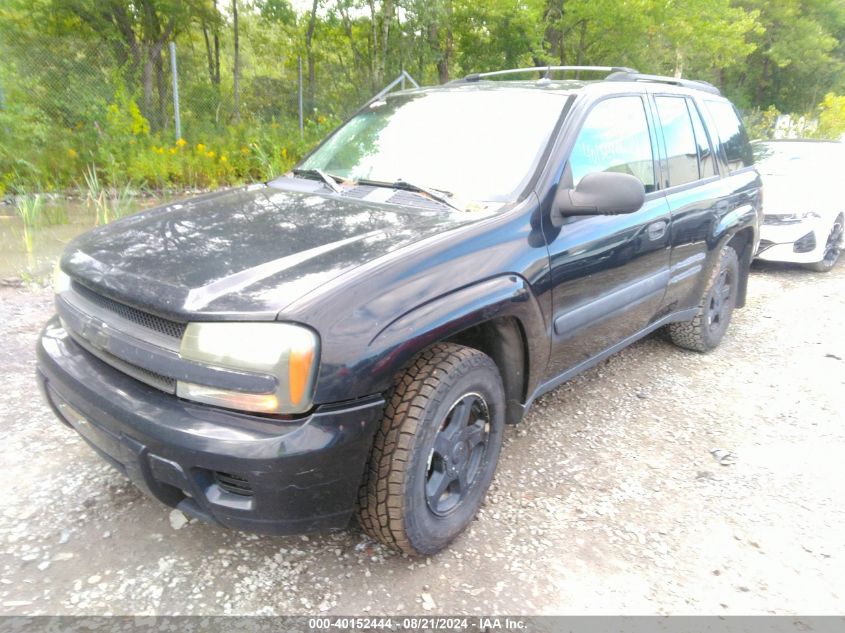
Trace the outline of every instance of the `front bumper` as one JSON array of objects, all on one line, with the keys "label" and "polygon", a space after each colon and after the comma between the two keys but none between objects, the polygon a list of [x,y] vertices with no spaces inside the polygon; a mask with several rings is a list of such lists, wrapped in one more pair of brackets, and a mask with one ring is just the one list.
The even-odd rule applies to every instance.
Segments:
[{"label": "front bumper", "polygon": [[286,534],[345,526],[353,512],[359,484],[376,427],[382,415],[383,400],[377,396],[342,406],[320,407],[304,419],[284,420],[239,413],[188,402],[146,385],[118,371],[79,348],[54,317],[44,328],[38,344],[38,380],[47,400],[58,417],[82,436],[99,454],[148,494],[199,519],[231,528],[271,534]]},{"label": "front bumper", "polygon": [[[824,252],[826,241],[831,229],[830,222],[826,226],[824,220],[814,218],[791,224],[761,224],[760,243],[757,258],[768,261],[775,261],[799,263],[812,263],[821,261],[824,257]],[[814,245],[810,250],[801,248],[801,240],[812,234]]]}]

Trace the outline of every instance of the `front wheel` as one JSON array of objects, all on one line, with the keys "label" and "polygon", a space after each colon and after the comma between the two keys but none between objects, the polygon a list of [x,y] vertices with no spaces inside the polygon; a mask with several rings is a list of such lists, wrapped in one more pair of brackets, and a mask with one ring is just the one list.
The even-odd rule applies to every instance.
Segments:
[{"label": "front wheel", "polygon": [[477,512],[494,474],[502,442],[504,423],[504,395],[500,375],[494,362],[480,351],[454,344],[438,344],[422,352],[396,379],[389,395],[381,428],[377,431],[366,472],[359,492],[358,521],[369,535],[391,547],[411,555],[431,555],[443,549],[467,527]]},{"label": "front wheel", "polygon": [[695,351],[704,352],[714,349],[722,340],[728,328],[736,302],[739,279],[739,263],[736,251],[730,246],[726,245],[720,255],[719,261],[709,280],[695,316],[691,321],[670,324],[667,329],[670,340],[678,346]]},{"label": "front wheel", "polygon": [[836,219],[826,242],[823,258],[821,261],[805,265],[807,268],[816,272],[828,272],[833,269],[840,257],[841,251],[843,247],[843,238],[845,234],[843,227],[845,227],[845,217],[841,213]]}]

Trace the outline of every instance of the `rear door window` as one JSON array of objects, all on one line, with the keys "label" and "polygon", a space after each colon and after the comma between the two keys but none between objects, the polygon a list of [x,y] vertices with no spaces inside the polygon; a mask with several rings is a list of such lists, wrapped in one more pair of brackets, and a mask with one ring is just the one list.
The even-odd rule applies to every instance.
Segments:
[{"label": "rear door window", "polygon": [[655,99],[664,137],[668,162],[669,180],[670,188],[699,180],[699,164],[697,144],[685,97],[659,96]]},{"label": "rear door window", "polygon": [[635,176],[643,182],[646,192],[655,191],[656,185],[651,140],[643,100],[637,96],[622,96],[601,100],[589,113],[580,131],[570,156],[569,163],[574,187],[588,173],[607,171],[623,173]]},{"label": "rear door window", "polygon": [[736,110],[729,102],[706,100],[706,107],[714,122],[717,134],[731,172],[753,164],[753,152],[746,131]]}]

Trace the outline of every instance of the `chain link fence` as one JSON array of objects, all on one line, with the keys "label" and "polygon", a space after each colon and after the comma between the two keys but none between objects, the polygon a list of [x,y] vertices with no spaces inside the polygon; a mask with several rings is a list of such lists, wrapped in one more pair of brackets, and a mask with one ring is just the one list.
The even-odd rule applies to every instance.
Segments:
[{"label": "chain link fence", "polygon": [[[295,60],[275,65],[260,65],[252,63],[253,55],[247,53],[242,56],[239,72],[239,88],[237,96],[234,91],[233,70],[217,68],[214,58],[201,48],[188,44],[175,46],[179,101],[179,106],[183,131],[187,139],[192,136],[192,131],[198,131],[204,128],[225,126],[245,120],[255,120],[266,122],[298,118],[299,93],[301,89]],[[169,125],[173,123],[173,94],[169,89],[168,93]]]},{"label": "chain link fence", "polygon": [[[174,43],[163,41],[157,54],[144,47],[133,56],[125,44],[66,35],[61,37],[39,36],[36,30],[7,31],[0,39],[0,191],[59,189],[81,185],[93,165],[110,182],[128,180],[147,187],[212,186],[254,179],[286,167],[335,122],[309,109],[309,99],[304,98],[305,116],[300,115],[301,91],[308,95],[308,86],[301,83],[298,56],[294,50],[284,55],[273,51],[271,39],[241,37],[236,83],[231,38],[205,41],[202,32],[178,37]],[[174,155],[199,146],[208,154],[202,163]]]},{"label": "chain link fence", "polygon": [[273,74],[249,64],[247,55],[240,69],[238,97],[234,94],[231,68],[223,75],[210,63],[205,51],[190,45],[163,46],[159,62],[154,64],[146,79],[143,72],[120,60],[104,45],[80,40],[72,43],[64,42],[62,49],[71,49],[64,55],[37,41],[0,44],[0,108],[26,110],[33,119],[72,128],[82,125],[97,125],[120,93],[136,103],[153,132],[174,129],[174,106],[171,50],[175,51],[180,115],[185,138],[201,130],[225,127],[244,120],[271,121],[297,117],[299,84],[296,63],[275,66]]}]

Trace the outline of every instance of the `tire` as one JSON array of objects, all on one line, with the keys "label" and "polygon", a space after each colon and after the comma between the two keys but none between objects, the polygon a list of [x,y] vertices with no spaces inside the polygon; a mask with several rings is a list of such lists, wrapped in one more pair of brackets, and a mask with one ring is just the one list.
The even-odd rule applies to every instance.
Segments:
[{"label": "tire", "polygon": [[845,234],[842,227],[845,226],[845,217],[841,213],[836,219],[827,238],[823,260],[809,264],[805,264],[805,268],[815,272],[826,273],[833,269],[839,259],[843,245],[843,237]]},{"label": "tire", "polygon": [[495,472],[503,436],[505,407],[503,386],[497,367],[489,357],[477,350],[454,344],[437,344],[419,354],[396,378],[389,394],[381,427],[376,433],[367,468],[359,491],[358,520],[367,534],[388,546],[410,555],[431,555],[443,549],[469,525],[480,507]]},{"label": "tire", "polygon": [[698,311],[693,319],[689,321],[669,324],[667,331],[670,341],[683,348],[700,352],[707,352],[718,346],[727,331],[736,302],[739,278],[739,261],[736,251],[730,246],[725,246],[720,254],[719,261],[706,285],[706,289],[698,306]]}]

